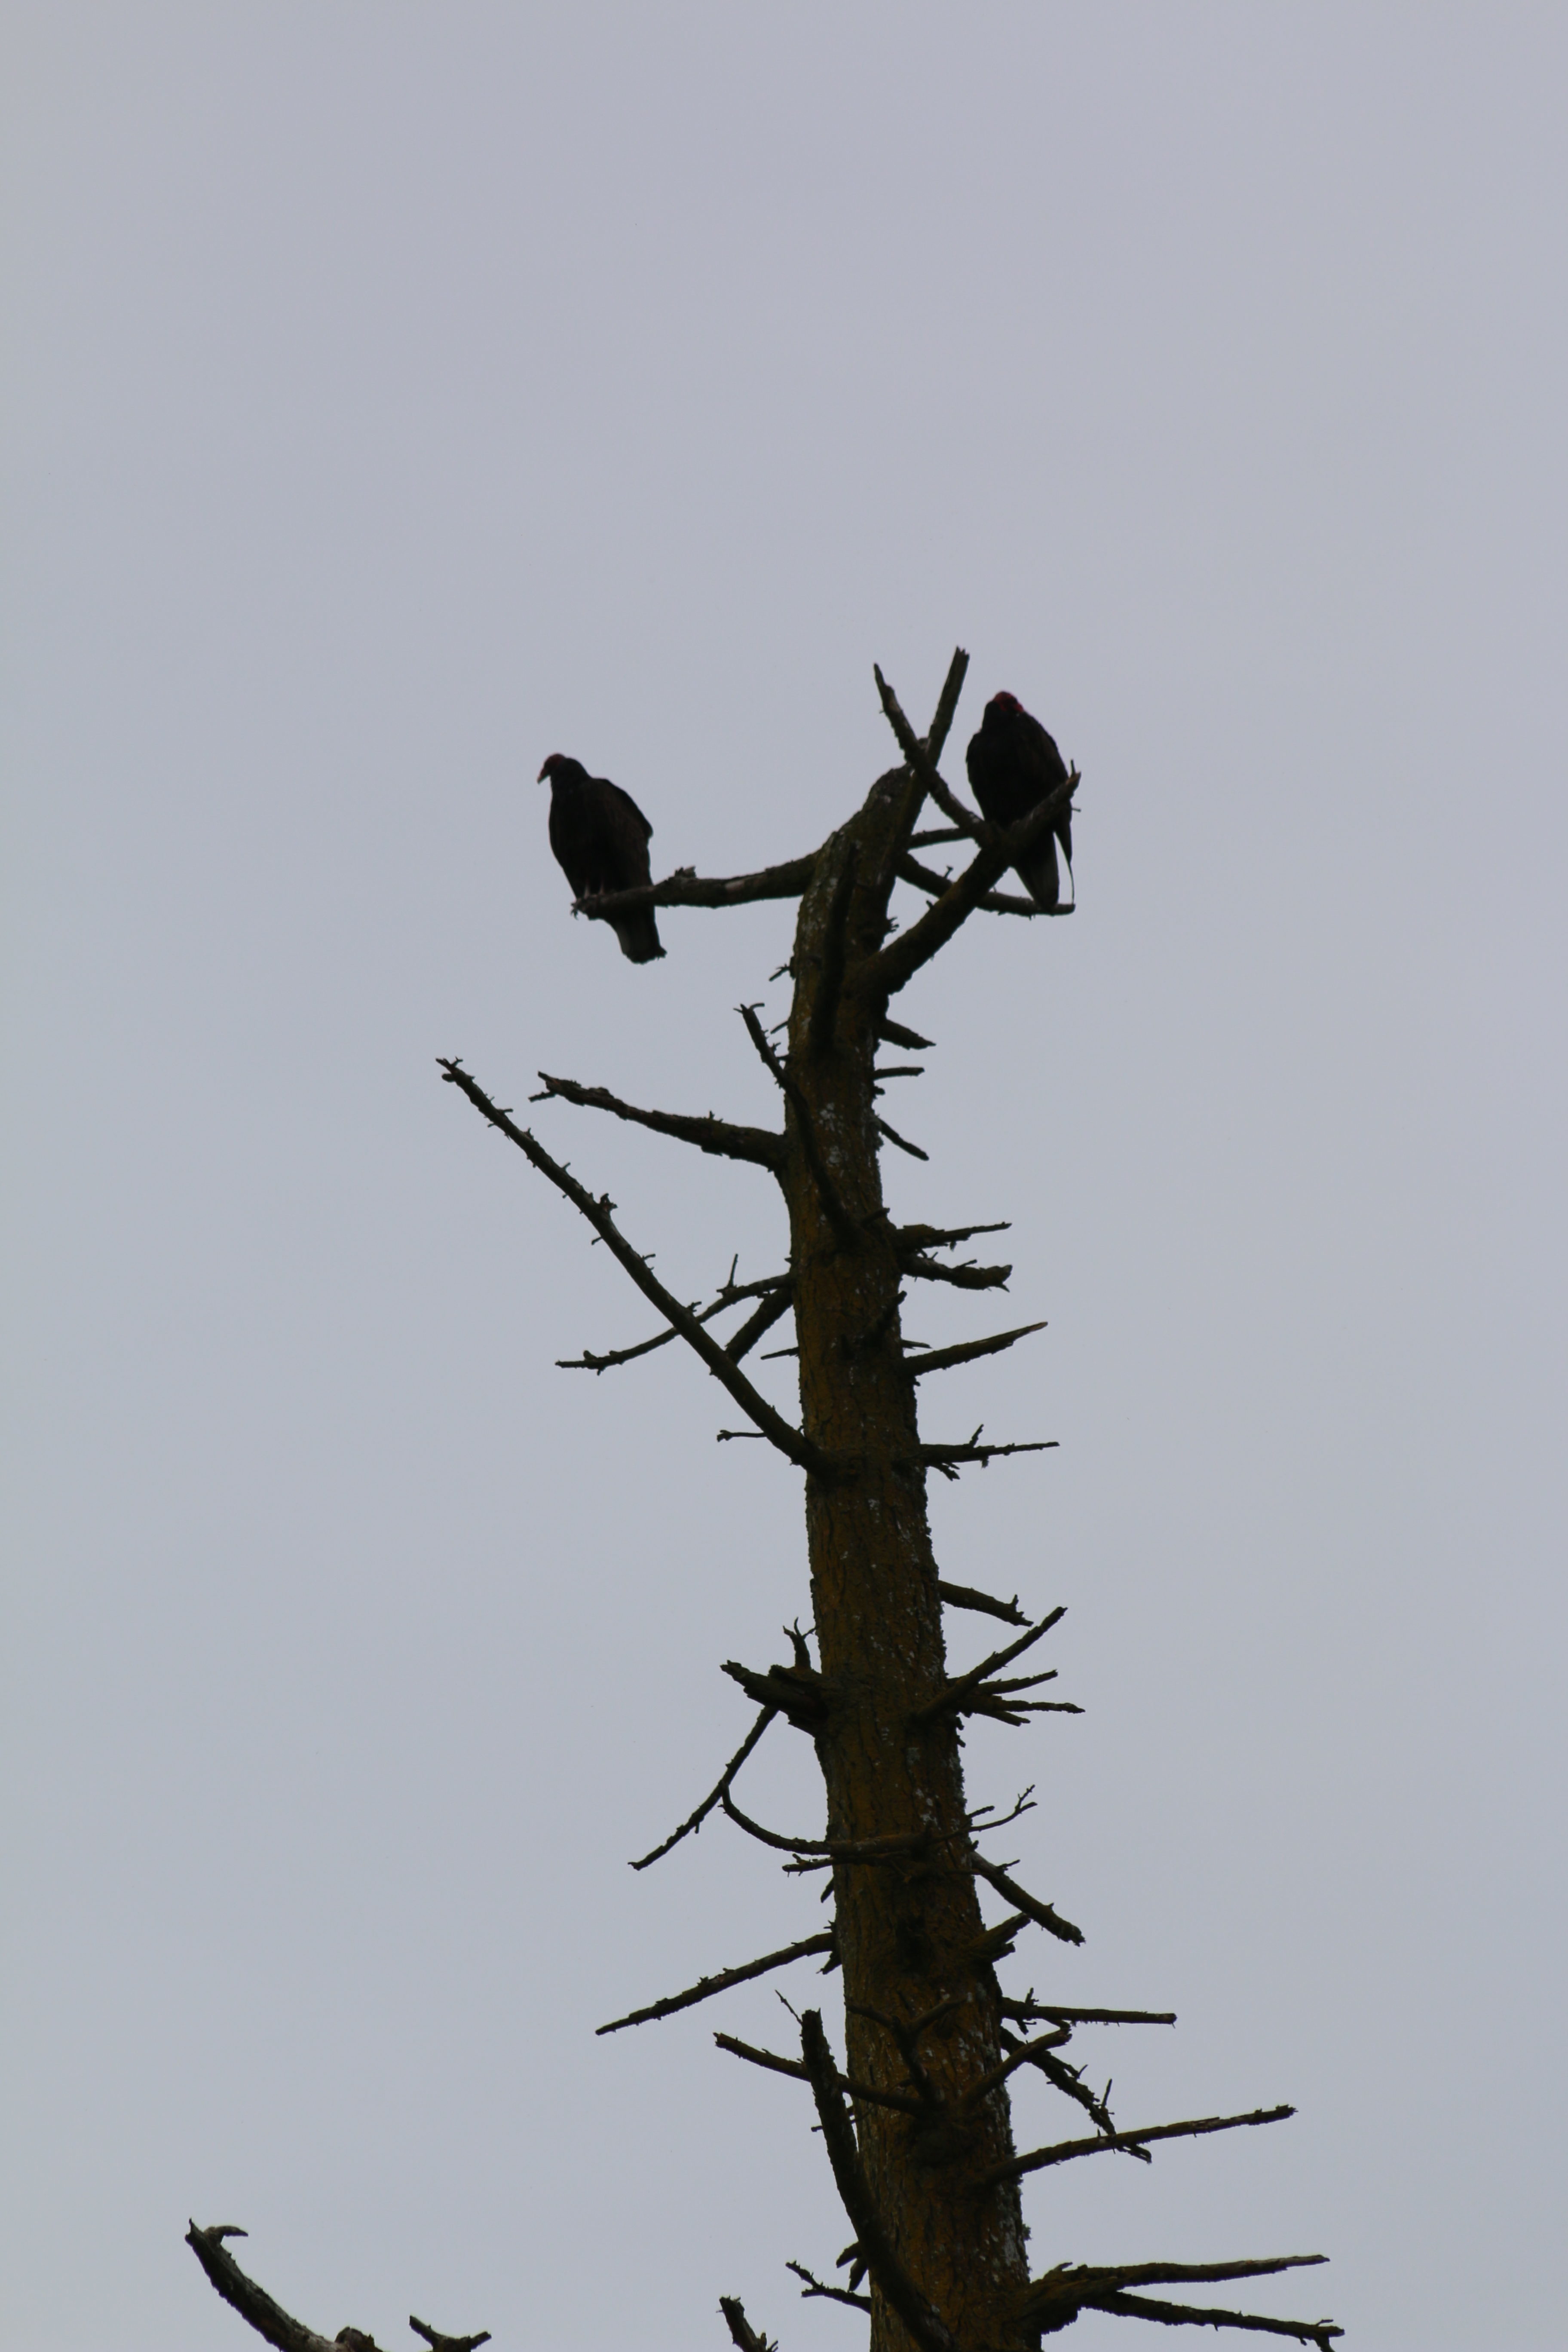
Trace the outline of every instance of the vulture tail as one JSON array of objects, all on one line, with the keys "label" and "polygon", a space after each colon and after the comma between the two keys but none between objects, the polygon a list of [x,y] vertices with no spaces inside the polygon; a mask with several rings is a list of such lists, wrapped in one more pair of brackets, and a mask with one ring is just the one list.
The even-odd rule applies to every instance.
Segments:
[{"label": "vulture tail", "polygon": [[614,927],[624,955],[635,962],[642,963],[662,957],[665,951],[660,942],[653,908],[644,908],[614,919]]},{"label": "vulture tail", "polygon": [[1043,844],[1030,854],[1016,869],[1036,904],[1043,908],[1055,908],[1059,902],[1060,884],[1055,839],[1047,835]]}]

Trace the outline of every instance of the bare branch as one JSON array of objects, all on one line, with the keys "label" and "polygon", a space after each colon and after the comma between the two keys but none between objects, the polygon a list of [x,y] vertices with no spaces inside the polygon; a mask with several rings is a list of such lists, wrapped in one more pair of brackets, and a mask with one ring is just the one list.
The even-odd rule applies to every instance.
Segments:
[{"label": "bare branch", "polygon": [[819,1856],[834,1862],[872,1864],[895,1861],[928,1846],[932,1841],[932,1833],[925,1829],[860,1841],[798,1839],[769,1831],[742,1812],[727,1791],[720,1798],[723,1810],[735,1823],[760,1843],[791,1854]]},{"label": "bare branch", "polygon": [[764,1299],[725,1344],[724,1351],[732,1362],[740,1362],[754,1345],[794,1305],[793,1287],[787,1285],[772,1298]]},{"label": "bare branch", "polygon": [[1084,1939],[1080,1929],[1054,1911],[1053,1906],[1028,1895],[1001,1867],[976,1851],[972,1853],[968,1866],[995,1889],[1023,1915],[1061,1941],[1080,1945]]},{"label": "bare branch", "polygon": [[248,2233],[235,2225],[213,2225],[200,2229],[192,2221],[186,2239],[214,2289],[278,2352],[335,2352],[331,2343],[287,2314],[268,2294],[245,2273],[222,2242],[227,2237],[243,2237]]},{"label": "bare branch", "polygon": [[879,1116],[875,1118],[876,1127],[884,1139],[907,1154],[922,1161],[929,1161],[930,1153],[903,1137]]},{"label": "bare branch", "polygon": [[507,1112],[499,1108],[455,1058],[439,1061],[447,1081],[458,1085],[491,1125],[507,1136],[589,1222],[632,1279],[700,1356],[763,1435],[799,1467],[825,1480],[834,1476],[834,1465],[826,1455],[767,1402],[705,1330],[696,1316],[660,1284],[646,1262],[619,1232],[610,1213],[614,1203],[593,1196],[524,1129],[519,1129]]},{"label": "bare branch", "polygon": [[1324,2255],[1241,2259],[1215,2263],[1152,2263],[1110,2267],[1062,2264],[1031,2284],[1026,2292],[1031,2315],[1058,2301],[1079,2301],[1083,2294],[1149,2284],[1216,2283],[1273,2275],[1296,2268],[1321,2266],[1328,2260]]},{"label": "bare branch", "polygon": [[540,1072],[546,1097],[559,1098],[579,1107],[598,1108],[626,1121],[689,1143],[709,1154],[753,1162],[776,1174],[782,1167],[784,1147],[782,1133],[726,1122],[710,1114],[696,1117],[644,1109],[625,1102],[602,1087],[583,1086],[573,1080]]},{"label": "bare branch", "polygon": [[[976,911],[1035,918],[1070,915],[1074,910],[1072,903],[1047,908],[1023,895],[985,891],[974,901]],[[940,875],[907,855],[899,860],[897,870],[899,877],[934,898],[942,897],[952,885],[952,877]]]},{"label": "bare branch", "polygon": [[1015,1442],[1003,1444],[980,1444],[973,1440],[963,1444],[923,1444],[920,1449],[920,1458],[924,1465],[950,1476],[956,1475],[958,1466],[973,1461],[986,1465],[991,1459],[1045,1450],[1057,1450],[1059,1441]]},{"label": "bare branch", "polygon": [[1187,2121],[1131,2131],[1123,2131],[1040,2148],[990,2168],[980,2178],[985,2185],[1017,2177],[1089,2154],[1140,2147],[1160,2140],[1200,2136],[1237,2128],[1265,2125],[1291,2117],[1296,2112],[1292,2106],[1284,2105],[1272,2108],[1233,2116]]},{"label": "bare branch", "polygon": [[917,1051],[936,1051],[934,1042],[925,1038],[912,1030],[884,1016],[877,1025],[877,1037],[907,1050]]},{"label": "bare branch", "polygon": [[807,2011],[802,2018],[802,2048],[835,2180],[872,2278],[921,2352],[959,2352],[949,2328],[901,2266],[867,2183],[837,2084],[837,2072],[818,2011]]},{"label": "bare branch", "polygon": [[[717,1298],[695,1313],[697,1321],[705,1324],[747,1298],[762,1297],[763,1307],[725,1343],[725,1351],[738,1362],[755,1339],[785,1312],[793,1302],[792,1279],[786,1275],[738,1286],[727,1283]],[[670,1326],[648,1339],[624,1349],[596,1355],[586,1349],[579,1359],[556,1360],[559,1369],[587,1369],[598,1372],[626,1364],[670,1343],[679,1334]],[[753,1333],[752,1327],[765,1309],[770,1321]]]},{"label": "bare branch", "polygon": [[965,870],[908,930],[899,933],[856,971],[856,989],[884,998],[897,992],[949,941],[1006,867],[1025,858],[1052,828],[1070,802],[1079,777],[1073,771],[1064,783],[1045,797],[1019,824],[1008,828],[986,828],[989,835]]},{"label": "bare branch", "polygon": [[921,1251],[951,1246],[984,1234],[1010,1230],[1011,1221],[995,1221],[956,1228],[943,1228],[921,1224],[896,1227],[893,1233],[894,1246],[901,1253],[910,1250]]},{"label": "bare branch", "polygon": [[411,2314],[409,2320],[410,2328],[424,2338],[433,2352],[477,2352],[477,2347],[491,2340],[489,2330],[471,2336],[458,2337],[445,2336]]},{"label": "bare branch", "polygon": [[921,1378],[931,1371],[943,1370],[1009,1349],[1023,1338],[1047,1327],[1044,1319],[987,1338],[907,1358],[907,1365],[912,1378]]},{"label": "bare branch", "polygon": [[842,2288],[836,2287],[818,2281],[811,2272],[796,2261],[787,2261],[785,2267],[805,2282],[801,2299],[823,2298],[834,2300],[866,2312],[871,2309],[870,2298]]},{"label": "bare branch", "polygon": [[939,1580],[937,1585],[939,1598],[948,1606],[990,1615],[1015,1625],[1023,1626],[1028,1622],[1015,1596],[1011,1601],[1004,1601],[977,1590]]},{"label": "bare branch", "polygon": [[1089,2306],[1117,2315],[1127,2315],[1168,2325],[1188,2324],[1237,2330],[1272,2333],[1318,2347],[1318,2352],[1328,2352],[1335,2340],[1342,2336],[1343,2330],[1331,2322],[1289,2321],[1215,2308],[1186,2306],[1137,2295],[1111,2292],[1097,2297]]},{"label": "bare branch", "polygon": [[727,1765],[719,1782],[699,1806],[661,1844],[628,1866],[640,1873],[667,1853],[687,1835],[699,1830],[705,1818],[720,1801],[742,1767],[760,1741],[777,1710],[772,1703],[763,1705],[747,1738]]},{"label": "bare branch", "polygon": [[835,1947],[832,1930],[826,1930],[757,1959],[699,1980],[697,1985],[596,2029],[596,2035],[606,2035],[628,2026],[661,2020],[737,1985],[802,1958],[819,1954],[830,1954]]},{"label": "bare branch", "polygon": [[778,2352],[777,2343],[767,2338],[764,2333],[752,2328],[746,2318],[742,2304],[736,2298],[721,2296],[719,2308],[725,2320],[737,2352]]},{"label": "bare branch", "polygon": [[1011,1265],[995,1266],[978,1266],[971,1263],[952,1266],[931,1257],[917,1254],[899,1256],[900,1273],[910,1277],[941,1282],[968,1289],[1005,1288],[1014,1269]]},{"label": "bare branch", "polygon": [[965,1697],[1049,1633],[1067,1612],[1063,1603],[1048,1613],[1045,1619],[1030,1624],[1018,1639],[987,1656],[965,1674],[948,1682],[939,1697],[910,1719],[918,1724],[962,1704]]},{"label": "bare branch", "polygon": [[[806,2067],[803,2061],[787,2059],[719,2032],[713,2036],[717,2046],[765,2070],[803,2081],[811,2080]],[[926,2105],[917,2095],[883,2089],[839,2074],[837,2078],[840,2087],[856,2099],[910,2115],[924,2115]]]},{"label": "bare branch", "polygon": [[822,1676],[809,1665],[773,1665],[761,1674],[737,1661],[724,1662],[721,1669],[756,1702],[785,1715],[795,1727],[814,1733],[826,1718],[832,1704]]},{"label": "bare branch", "polygon": [[810,884],[819,851],[750,874],[721,878],[700,877],[691,868],[679,868],[664,880],[616,892],[592,896],[574,901],[574,909],[593,919],[607,919],[647,908],[681,907],[720,908],[748,902],[801,896]]},{"label": "bare branch", "polygon": [[[922,746],[927,764],[932,767],[941,758],[955,714],[968,667],[968,654],[960,647],[953,654],[932,721]],[[925,771],[910,764],[906,754],[907,784],[890,837],[890,863],[883,873],[889,876],[907,846],[928,791]],[[874,665],[874,674],[886,713],[890,700],[897,706],[879,667]]]},{"label": "bare branch", "polygon": [[1148,2012],[1127,2010],[1080,2007],[1037,2003],[1032,1995],[1025,2000],[1003,1996],[1000,2005],[1003,2014],[1024,2023],[1038,2021],[1069,2024],[1151,2024],[1173,2025],[1177,2021],[1175,2012]]}]

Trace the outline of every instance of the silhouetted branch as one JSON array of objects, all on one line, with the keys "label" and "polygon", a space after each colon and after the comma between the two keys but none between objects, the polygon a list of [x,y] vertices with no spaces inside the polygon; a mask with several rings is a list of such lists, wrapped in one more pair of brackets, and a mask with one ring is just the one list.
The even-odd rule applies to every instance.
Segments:
[{"label": "silhouetted branch", "polygon": [[1264,2125],[1291,2117],[1297,2111],[1287,2105],[1238,2116],[1176,2123],[1132,2131],[1123,2131],[1044,2147],[1010,2159],[987,2170],[980,2179],[987,2185],[1095,2153],[1138,2147],[1161,2140],[1202,2136],[1232,2129]]},{"label": "silhouetted branch", "polygon": [[803,2287],[802,2299],[822,2298],[834,2300],[868,2313],[871,2308],[870,2298],[842,2288],[836,2287],[818,2281],[811,2272],[800,2263],[792,2260],[784,2266],[807,2284]]},{"label": "silhouetted branch", "polygon": [[702,1327],[697,1317],[660,1284],[641,1255],[635,1250],[615,1225],[607,1196],[597,1200],[486,1094],[455,1057],[439,1061],[447,1081],[458,1087],[492,1126],[508,1137],[588,1221],[637,1285],[694,1349],[765,1437],[798,1466],[826,1480],[833,1475],[833,1465],[826,1455],[765,1401]]},{"label": "silhouetted branch", "polygon": [[934,1042],[925,1038],[912,1030],[884,1016],[877,1025],[877,1036],[906,1050],[920,1051],[936,1051]]},{"label": "silhouetted branch", "polygon": [[[1069,915],[1074,911],[1072,903],[1046,908],[1026,896],[985,890],[974,902],[975,910],[1030,918]],[[899,859],[897,870],[899,877],[933,898],[941,898],[952,885],[952,876],[941,876],[908,855]]]},{"label": "silhouetted branch", "polygon": [[977,1590],[939,1580],[937,1585],[938,1595],[945,1605],[988,1615],[1022,1627],[1028,1622],[1015,1596],[1011,1601],[1005,1601]]},{"label": "silhouetted branch", "polygon": [[1012,1265],[979,1266],[972,1263],[952,1265],[919,1254],[899,1256],[900,1271],[908,1277],[941,1282],[968,1289],[1005,1288],[1013,1269]]},{"label": "silhouetted branch", "polygon": [[[245,2273],[222,2242],[228,2237],[244,2237],[248,2233],[235,2225],[212,2225],[202,2229],[191,2221],[186,2239],[214,2289],[278,2352],[377,2352],[372,2337],[363,2331],[345,2327],[331,2342],[286,2313],[268,2294]],[[408,2325],[437,2352],[473,2352],[491,2339],[488,2331],[460,2337],[446,2336],[412,2315]]]},{"label": "silhouetted branch", "polygon": [[926,1465],[950,1477],[955,1476],[960,1465],[977,1462],[984,1466],[992,1459],[1038,1451],[1058,1449],[1059,1441],[1013,1442],[1002,1444],[981,1444],[973,1440],[963,1444],[926,1444],[920,1448],[919,1458]]},{"label": "silhouetted branch", "polygon": [[[984,825],[976,836],[981,845],[969,866],[953,881],[908,930],[898,934],[856,972],[856,988],[884,998],[900,990],[951,939],[1005,868],[1022,860],[1048,834],[1070,802],[1079,777],[1075,770],[1016,825],[1005,828]],[[901,747],[913,765],[921,770],[933,796],[940,792],[950,814],[957,806],[900,713]]]},{"label": "silhouetted branch", "polygon": [[[705,1324],[744,1299],[761,1297],[763,1306],[725,1342],[725,1353],[738,1362],[760,1336],[787,1311],[794,1299],[791,1278],[786,1275],[738,1286],[727,1283],[718,1297],[701,1309],[692,1309],[698,1321]],[[587,1350],[577,1360],[556,1360],[557,1368],[601,1370],[616,1368],[664,1347],[680,1335],[671,1326],[641,1342],[598,1356]],[[759,1322],[764,1311],[769,1320]]]},{"label": "silhouetted branch", "polygon": [[778,2352],[777,2340],[770,2341],[764,2334],[752,2328],[746,2318],[743,2305],[736,2298],[721,2296],[719,2308],[725,2320],[737,2352]]},{"label": "silhouetted branch", "polygon": [[1085,2306],[1118,2315],[1126,2315],[1167,2325],[1195,2325],[1237,2330],[1271,2333],[1318,2347],[1320,2352],[1329,2352],[1335,2340],[1342,2336],[1344,2331],[1331,2322],[1307,2323],[1242,2314],[1224,2309],[1180,2305],[1142,2296],[1114,2292],[1102,2294]]},{"label": "silhouetted branch", "polygon": [[[956,709],[968,667],[968,654],[961,647],[954,651],[932,721],[922,746],[927,762],[933,766],[941,758]],[[928,790],[924,771],[906,762],[908,779],[900,810],[890,835],[889,862],[883,869],[884,883],[907,848]],[[890,693],[879,667],[874,667],[874,673],[886,712]]]},{"label": "silhouetted branch", "polygon": [[491,2340],[489,2330],[471,2336],[458,2337],[445,2336],[411,2314],[409,2320],[410,2328],[424,2338],[433,2352],[477,2352],[477,2347]]},{"label": "silhouetted branch", "polygon": [[787,1666],[776,1664],[762,1674],[734,1660],[723,1663],[721,1670],[740,1685],[754,1701],[784,1714],[795,1727],[813,1733],[827,1717],[830,1702],[822,1676],[808,1664]]},{"label": "silhouetted branch", "polygon": [[921,1378],[932,1371],[942,1370],[1010,1349],[1022,1338],[1047,1327],[1044,1319],[984,1339],[912,1356],[905,1360],[912,1378]]},{"label": "silhouetted branch", "polygon": [[607,919],[646,908],[685,907],[717,908],[754,901],[802,896],[810,884],[819,850],[806,856],[748,874],[729,877],[700,877],[690,868],[679,868],[664,880],[616,892],[598,894],[574,901],[574,910],[595,919]]},{"label": "silhouetted branch", "polygon": [[1011,1221],[994,1221],[959,1228],[943,1228],[919,1223],[895,1228],[893,1234],[894,1247],[901,1253],[910,1250],[924,1251],[935,1248],[953,1246],[963,1241],[989,1233],[1010,1230]]},{"label": "silhouetted branch", "polygon": [[783,1163],[784,1139],[781,1133],[727,1122],[710,1114],[699,1117],[644,1109],[623,1101],[603,1087],[588,1087],[540,1071],[545,1096],[531,1099],[559,1098],[579,1107],[598,1108],[626,1121],[689,1143],[709,1154],[752,1162],[777,1173]]},{"label": "silhouetted branch", "polygon": [[697,1808],[660,1845],[629,1865],[638,1873],[668,1853],[683,1837],[699,1830],[705,1818],[720,1801],[738,1772],[760,1741],[777,1709],[771,1702],[763,1705],[757,1718],[743,1743],[728,1763],[719,1782]]},{"label": "silhouetted branch", "polygon": [[1045,2021],[1071,2024],[1151,2024],[1173,2025],[1177,2021],[1175,2012],[1151,2012],[1125,2010],[1037,2003],[1032,1995],[1024,1999],[1003,1996],[1000,2002],[1001,2013],[1020,2022]]},{"label": "silhouetted branch", "polygon": [[795,1838],[769,1831],[742,1812],[726,1790],[720,1801],[728,1817],[757,1841],[776,1850],[797,1855],[813,1855],[841,1863],[876,1864],[895,1861],[932,1843],[932,1833],[925,1829],[867,1840],[814,1840]]},{"label": "silhouetted branch", "polygon": [[910,1718],[915,1725],[930,1720],[952,1708],[962,1706],[964,1699],[1006,1665],[1023,1654],[1057,1625],[1066,1613],[1066,1604],[1060,1604],[1040,1621],[1030,1624],[1017,1640],[991,1654],[965,1674],[948,1682],[938,1697]]},{"label": "silhouetted branch", "polygon": [[[811,2080],[806,2066],[801,2060],[791,2060],[747,2043],[719,2032],[714,2036],[715,2043],[721,2049],[763,2069],[803,2081]],[[836,2080],[853,2098],[910,2115],[924,2114],[924,2103],[914,2095],[886,2090],[839,2074]]]},{"label": "silhouetted branch", "polygon": [[875,1119],[875,1125],[884,1139],[907,1154],[922,1161],[929,1161],[930,1153],[903,1137],[883,1118],[879,1116]]},{"label": "silhouetted branch", "polygon": [[1001,1867],[976,1851],[972,1853],[968,1865],[1026,1916],[1061,1941],[1081,1945],[1083,1938],[1082,1931],[1059,1915],[1050,1906],[1027,1894]]},{"label": "silhouetted branch", "polygon": [[787,1965],[799,1958],[833,1952],[834,1934],[828,1929],[752,1961],[699,1980],[695,1986],[597,2028],[596,2034],[601,2036],[646,2021],[654,2021],[697,2004],[734,1986]]}]

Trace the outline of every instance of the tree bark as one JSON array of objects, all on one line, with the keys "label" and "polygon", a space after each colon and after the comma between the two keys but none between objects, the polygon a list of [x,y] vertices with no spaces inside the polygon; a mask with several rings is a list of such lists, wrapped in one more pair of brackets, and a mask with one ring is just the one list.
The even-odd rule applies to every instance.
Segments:
[{"label": "tree bark", "polygon": [[[884,2018],[907,2028],[940,2009],[915,2048],[931,2095],[927,2116],[857,2103],[858,2144],[868,2185],[901,2264],[962,2341],[1022,2348],[1033,2336],[1016,2311],[1028,2275],[1016,2182],[994,2177],[1014,2154],[1005,2088],[973,2098],[974,2086],[1003,2062],[998,1983],[981,1946],[984,1933],[968,1847],[958,1716],[932,1706],[946,1681],[942,1606],[929,1525],[912,1375],[903,1353],[896,1235],[882,1202],[873,1070],[884,1001],[854,986],[887,932],[887,882],[908,772],[879,780],[860,811],[826,846],[801,905],[795,948],[784,1182],[791,1223],[803,1433],[836,1468],[807,1479],[806,1518],[816,1641],[831,1708],[815,1738],[826,1790],[828,1838],[859,1840],[927,1832],[927,1846],[896,1864],[834,1865],[837,1941],[847,2006],[847,2074],[889,2090],[909,2090],[911,2067]],[[908,2352],[912,2340],[872,2275],[871,2352]]]}]

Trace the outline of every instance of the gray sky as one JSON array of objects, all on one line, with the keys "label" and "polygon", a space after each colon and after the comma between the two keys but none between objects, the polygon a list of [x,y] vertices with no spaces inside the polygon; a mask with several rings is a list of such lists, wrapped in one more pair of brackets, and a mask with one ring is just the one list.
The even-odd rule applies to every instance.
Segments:
[{"label": "gray sky", "polygon": [[[958,740],[1006,685],[1036,708],[1082,769],[1079,911],[1070,923],[974,927],[904,1001],[939,1046],[896,1121],[932,1150],[887,1172],[902,1213],[1013,1218],[1002,1312],[920,1297],[910,1328],[931,1340],[1047,1316],[1027,1349],[952,1376],[924,1407],[932,1433],[1051,1434],[1060,1453],[972,1475],[933,1498],[944,1571],[1069,1612],[1052,1661],[1089,1714],[1024,1736],[981,1727],[969,1750],[975,1797],[1042,1803],[1015,1834],[1029,1881],[1084,1924],[1081,1953],[1040,1949],[1011,1972],[1061,1999],[1173,2006],[1175,2035],[1104,2034],[1087,2053],[1126,2123],[1297,2101],[1300,2119],[1268,2134],[1069,2168],[1028,2193],[1034,2257],[1215,2257],[1322,2248],[1335,2259],[1261,2307],[1331,2312],[1394,2352],[1560,2342],[1564,1168],[1563,104],[1568,26],[1547,7],[7,5],[5,1092],[9,1248],[3,2311],[6,2341],[38,2352],[231,2352],[243,2341],[180,2242],[187,2216],[247,2225],[250,2262],[313,2325],[405,2343],[410,2309],[499,2349],[722,2344],[720,2291],[739,2293],[789,2352],[858,2340],[853,2317],[799,2303],[786,2257],[829,2269],[847,2229],[795,2088],[737,2067],[711,2046],[715,2025],[775,2042],[787,2023],[767,1984],[683,2020],[596,2042],[603,2019],[807,1932],[821,1916],[800,1885],[714,1829],[635,1878],[625,1859],[654,1843],[708,1786],[750,1713],[718,1662],[771,1660],[805,1598],[798,1482],[758,1446],[714,1447],[717,1392],[689,1362],[658,1359],[596,1383],[552,1360],[643,1335],[650,1318],[571,1214],[447,1087],[434,1056],[458,1051],[508,1103],[542,1065],[639,1098],[772,1118],[775,1107],[732,1011],[787,953],[791,908],[664,918],[667,961],[638,971],[573,921],[531,777],[559,748],[610,773],[647,808],[657,868],[731,871],[811,846],[856,803],[891,752],[869,667],[879,658],[922,721],[955,640],[974,656]],[[555,1106],[538,1131],[621,1211],[684,1295],[778,1263],[782,1222],[766,1181]],[[816,1828],[810,1759],[778,1734],[747,1784],[769,1818]],[[1049,2095],[1023,2094],[1024,2143],[1057,2135]]]}]

